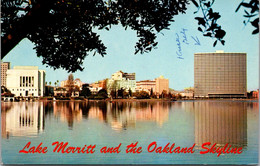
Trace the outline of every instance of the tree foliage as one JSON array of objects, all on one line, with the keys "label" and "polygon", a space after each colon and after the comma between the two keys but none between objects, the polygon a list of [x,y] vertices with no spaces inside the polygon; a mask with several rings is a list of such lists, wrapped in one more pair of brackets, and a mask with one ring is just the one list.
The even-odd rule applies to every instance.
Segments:
[{"label": "tree foliage", "polygon": [[[194,14],[201,12],[202,13],[202,17],[195,17],[195,18],[198,22],[199,28],[198,26],[198,30],[202,32],[204,36],[213,38],[216,40],[215,41],[212,46],[215,46],[219,40],[224,46],[225,42],[224,37],[226,34],[225,30],[223,30],[221,26],[217,23],[218,20],[221,16],[219,12],[217,12],[213,11],[213,5],[215,1],[216,0],[191,0],[193,4],[197,7],[197,11],[194,12]],[[236,13],[240,8],[242,6],[250,10],[250,14],[247,10],[244,10],[246,14],[244,17],[249,19],[247,21],[243,20],[245,25],[249,22],[256,28],[251,34],[255,34],[259,33],[259,0],[252,0],[248,3],[244,2],[244,0],[242,0],[242,1],[236,10]],[[250,21],[250,19],[256,17],[254,21]]]},{"label": "tree foliage", "polygon": [[[62,68],[70,72],[74,72],[78,70],[83,70],[83,61],[86,56],[93,53],[94,56],[97,53],[103,56],[106,55],[106,47],[103,43],[98,34],[98,30],[109,30],[112,25],[121,25],[126,29],[128,28],[136,32],[138,39],[135,46],[135,53],[145,53],[150,51],[157,46],[156,37],[163,29],[169,29],[170,23],[174,21],[174,16],[185,12],[190,1],[202,12],[203,17],[195,17],[198,22],[199,26],[198,30],[202,32],[204,36],[212,37],[216,39],[214,46],[218,40],[224,45],[224,40],[225,32],[217,22],[220,17],[219,12],[214,12],[212,6],[215,0],[1,0],[1,21],[2,31],[1,35],[2,41],[2,58],[24,38],[27,38],[34,43],[37,56],[43,58],[43,64],[49,65],[55,69]],[[254,17],[259,7],[258,0],[250,0],[249,3],[242,2],[237,10],[242,6],[248,9],[251,9],[250,13],[246,12],[246,18]],[[257,29],[252,34],[258,33],[258,19],[249,22]]]},{"label": "tree foliage", "polygon": [[149,99],[150,98],[149,94],[145,91],[140,91],[142,92],[135,92],[133,96],[134,96],[138,99]]},{"label": "tree foliage", "polygon": [[3,45],[9,45],[10,48],[4,47],[2,52],[4,57],[22,38],[28,37],[35,45],[37,56],[43,57],[43,63],[55,68],[63,68],[69,71],[73,72],[77,70],[83,70],[82,64],[86,55],[93,51],[98,53],[103,56],[106,54],[106,48],[100,39],[100,36],[94,31],[97,29],[103,30],[104,29],[109,30],[112,25],[120,24],[125,28],[129,28],[135,31],[139,39],[135,47],[136,53],[143,53],[149,51],[157,45],[156,38],[156,34],[162,30],[168,28],[172,20],[173,22],[173,16],[185,12],[189,0],[157,0],[153,1],[149,0],[2,0],[2,31]]},{"label": "tree foliage", "polygon": [[80,97],[81,96],[87,97],[91,95],[91,92],[89,88],[87,87],[83,87],[80,93]]},{"label": "tree foliage", "polygon": [[199,28],[198,26],[198,30],[202,32],[204,36],[207,36],[216,39],[213,45],[215,46],[217,43],[217,41],[220,41],[224,46],[225,40],[223,40],[223,39],[226,33],[221,27],[221,26],[217,24],[217,20],[221,17],[219,13],[218,12],[214,12],[212,6],[214,4],[214,0],[208,1],[203,0],[199,0],[199,2],[198,4],[195,0],[191,0],[198,9],[195,13],[199,12],[200,10],[202,13],[202,17],[195,17],[195,18],[198,22]]},{"label": "tree foliage", "polygon": [[[253,27],[255,28],[252,33],[253,34],[258,34],[259,32],[259,0],[250,0],[250,2],[247,2],[249,3],[243,1],[241,2],[236,10],[236,12],[242,7],[246,9],[244,9],[245,15],[242,15],[247,19],[242,22],[246,25],[250,22]],[[252,22],[251,19],[254,19]]]}]

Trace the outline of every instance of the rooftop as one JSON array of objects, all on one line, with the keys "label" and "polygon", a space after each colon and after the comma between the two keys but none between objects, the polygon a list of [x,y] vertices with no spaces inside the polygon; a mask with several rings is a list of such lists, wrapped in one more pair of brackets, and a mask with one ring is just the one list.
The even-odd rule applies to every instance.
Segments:
[{"label": "rooftop", "polygon": [[38,70],[38,66],[14,66],[13,69],[24,70]]}]

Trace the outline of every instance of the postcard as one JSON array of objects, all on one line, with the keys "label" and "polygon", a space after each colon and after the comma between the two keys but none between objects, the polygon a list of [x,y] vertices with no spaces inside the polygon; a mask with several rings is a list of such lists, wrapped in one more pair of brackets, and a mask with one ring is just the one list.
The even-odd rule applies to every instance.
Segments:
[{"label": "postcard", "polygon": [[259,158],[259,9],[259,0],[241,0],[219,1],[209,0],[160,0],[156,1],[142,0],[33,0],[9,0],[1,2],[1,163],[6,164],[207,164],[222,164],[245,165],[258,164]]}]

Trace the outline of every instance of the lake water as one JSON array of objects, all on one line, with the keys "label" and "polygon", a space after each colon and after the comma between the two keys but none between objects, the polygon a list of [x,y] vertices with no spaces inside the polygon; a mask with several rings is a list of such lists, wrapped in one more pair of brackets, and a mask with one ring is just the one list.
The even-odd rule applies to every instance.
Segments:
[{"label": "lake water", "polygon": [[[1,102],[2,152],[2,161],[7,164],[100,164],[254,164],[258,163],[258,141],[259,105],[258,101],[206,100],[200,101],[189,101],[167,102],[158,101],[142,102],[118,102],[112,103],[108,102],[96,101],[87,102],[79,101],[32,102]],[[242,147],[243,151],[241,154],[221,154],[218,158],[216,153],[199,154],[202,151],[206,151],[200,147],[205,142],[217,143],[216,147],[222,147],[228,143],[233,147]],[[68,142],[68,146],[77,147],[81,147],[92,145],[96,145],[94,153],[62,153],[53,152],[55,147],[51,144],[56,141],[63,142]],[[147,146],[156,140],[157,147],[175,143],[175,147],[187,148],[191,147],[195,144],[193,149],[194,153],[162,153],[148,152]],[[34,154],[19,153],[29,141],[31,143],[30,147],[37,146],[42,142],[42,147],[48,147],[48,152],[44,154],[32,153]],[[126,145],[138,142],[137,147],[142,147],[142,153],[126,153]],[[99,150],[105,146],[110,147],[118,147],[121,142],[120,153],[101,153]],[[150,150],[156,146],[154,145]]]}]

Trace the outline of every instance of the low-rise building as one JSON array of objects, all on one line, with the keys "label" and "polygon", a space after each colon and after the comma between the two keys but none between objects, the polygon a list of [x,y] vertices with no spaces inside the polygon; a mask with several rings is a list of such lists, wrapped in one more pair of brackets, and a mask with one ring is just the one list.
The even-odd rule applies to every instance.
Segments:
[{"label": "low-rise building", "polygon": [[136,91],[140,92],[143,91],[147,92],[148,93],[151,95],[151,93],[155,93],[156,81],[154,80],[143,80],[141,81],[137,81],[136,84]]},{"label": "low-rise building", "polygon": [[67,88],[68,87],[72,86],[77,87],[81,90],[82,90],[82,86],[84,83],[78,78],[77,78],[74,80],[73,81],[71,86],[71,82],[68,80],[61,81],[61,87]]},{"label": "low-rise building", "polygon": [[37,66],[16,66],[12,69],[7,70],[7,80],[6,87],[16,96],[28,97],[30,96],[35,97],[44,96],[45,88],[45,71],[43,70],[39,70]]},{"label": "low-rise building", "polygon": [[259,89],[256,90],[258,91],[253,91],[252,96],[254,98],[259,99]]},{"label": "low-rise building", "polygon": [[68,93],[66,89],[67,88],[61,87],[56,87],[58,88],[54,88],[54,96],[60,96],[67,97]]},{"label": "low-rise building", "polygon": [[102,86],[101,88],[99,82],[94,82],[96,83],[93,83],[89,85],[89,90],[90,88],[91,93],[95,94],[99,92],[98,91],[102,89]]},{"label": "low-rise building", "polygon": [[247,94],[247,98],[252,99],[259,99],[259,89],[256,89],[258,90],[248,92]]},{"label": "low-rise building", "polygon": [[118,71],[112,75],[110,79],[107,79],[106,84],[108,95],[113,90],[117,91],[118,90],[123,89],[127,91],[132,90],[130,91],[135,92],[136,90],[136,86],[135,73],[125,73],[121,71]]}]

